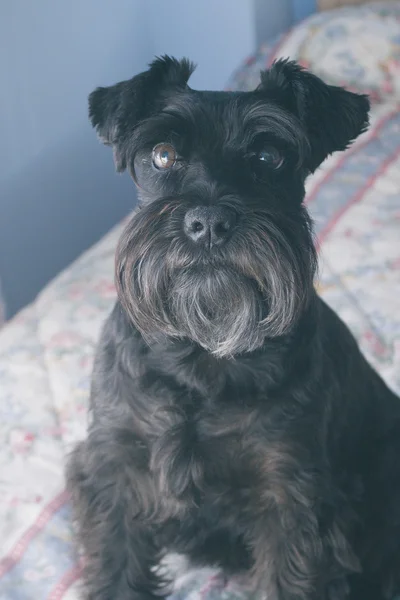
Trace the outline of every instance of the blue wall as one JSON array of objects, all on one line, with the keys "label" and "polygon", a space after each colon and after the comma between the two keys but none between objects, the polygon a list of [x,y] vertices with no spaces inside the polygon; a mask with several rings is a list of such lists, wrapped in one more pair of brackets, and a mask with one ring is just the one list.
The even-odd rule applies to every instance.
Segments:
[{"label": "blue wall", "polygon": [[255,12],[255,28],[257,43],[259,44],[288,29],[292,23],[293,17],[293,0],[254,0]]},{"label": "blue wall", "polygon": [[316,5],[316,0],[292,0],[293,9],[293,18],[294,22],[302,20],[312,14],[317,10]]},{"label": "blue wall", "polygon": [[158,55],[167,53],[179,57],[185,55],[190,57],[198,66],[190,81],[191,86],[201,89],[220,89],[225,84],[232,72],[247,55],[253,52],[255,47],[254,8],[252,1],[210,0],[199,2],[184,0],[168,0],[167,2],[151,1],[147,2],[148,14],[152,29],[154,54]]},{"label": "blue wall", "polygon": [[108,85],[142,70],[154,55],[168,53],[178,56],[187,55],[199,65],[190,83],[195,87],[212,89],[222,87],[235,67],[255,49],[256,43],[275,34],[291,23],[293,5],[309,5],[312,0],[204,0],[200,3],[189,0],[56,0],[35,1],[13,0],[0,3],[0,68],[1,80],[0,115],[0,274],[10,314],[31,300],[46,282],[95,241],[135,205],[134,187],[128,177],[115,175],[110,151],[99,144],[87,121],[87,95],[96,85]]},{"label": "blue wall", "polygon": [[127,0],[81,0],[28,2],[24,0],[13,0],[0,5],[0,64],[1,80],[0,115],[0,273],[9,314],[31,300],[44,284],[83,250],[95,241],[133,206],[135,200],[133,186],[127,177],[114,174],[111,152],[99,145],[87,119],[87,95],[97,85],[111,83],[143,69],[152,53],[146,17],[137,1]]}]

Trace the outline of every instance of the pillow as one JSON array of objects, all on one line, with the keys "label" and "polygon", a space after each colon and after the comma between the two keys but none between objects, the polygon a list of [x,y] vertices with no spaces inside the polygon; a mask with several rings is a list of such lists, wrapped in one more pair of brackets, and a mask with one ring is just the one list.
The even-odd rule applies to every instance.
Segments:
[{"label": "pillow", "polygon": [[400,101],[400,1],[344,7],[330,11],[316,14],[297,25],[287,34],[277,39],[275,43],[262,46],[254,56],[247,60],[246,64],[236,72],[230,86],[235,89],[252,89],[257,85],[259,70],[267,67],[275,58],[288,57],[296,60],[329,83],[344,86],[351,90],[369,94],[373,102]]},{"label": "pillow", "polygon": [[383,101],[391,99],[400,99],[400,3],[396,2],[335,10],[325,14],[323,21],[313,24],[311,19],[308,25],[308,34],[298,49],[298,60],[328,82],[337,85],[342,85],[354,90],[369,94],[372,101]]}]

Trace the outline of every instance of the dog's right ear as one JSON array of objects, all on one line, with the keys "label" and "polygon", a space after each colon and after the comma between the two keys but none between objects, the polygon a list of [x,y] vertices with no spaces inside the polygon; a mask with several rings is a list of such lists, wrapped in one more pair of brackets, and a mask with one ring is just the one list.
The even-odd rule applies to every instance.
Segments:
[{"label": "dog's right ear", "polygon": [[166,55],[153,61],[148,70],[130,79],[109,87],[99,87],[89,95],[89,117],[102,142],[113,147],[114,159],[117,171],[121,172],[126,169],[126,141],[138,123],[152,114],[160,105],[163,90],[185,88],[195,66],[186,59],[179,61]]}]

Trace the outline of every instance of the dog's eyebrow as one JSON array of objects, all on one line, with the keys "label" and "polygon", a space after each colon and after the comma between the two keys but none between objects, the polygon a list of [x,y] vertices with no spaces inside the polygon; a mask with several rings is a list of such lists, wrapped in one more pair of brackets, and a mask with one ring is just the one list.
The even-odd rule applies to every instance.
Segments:
[{"label": "dog's eyebrow", "polygon": [[295,116],[273,104],[265,102],[256,102],[258,103],[242,108],[243,120],[243,127],[249,136],[255,136],[261,133],[269,134],[277,139],[281,139],[285,142],[296,148],[300,156],[304,156],[305,153],[308,152],[309,146],[305,132],[297,118]]},{"label": "dog's eyebrow", "polygon": [[248,107],[243,113],[243,127],[248,130],[253,130],[257,132],[264,131],[272,134],[277,137],[285,137],[287,141],[296,144],[301,133],[298,120],[289,113],[278,108],[271,104],[262,103],[258,103]]},{"label": "dog's eyebrow", "polygon": [[164,107],[161,112],[163,114],[168,115],[177,119],[196,126],[196,124],[199,112],[202,112],[202,105],[198,100],[188,95],[176,94]]}]

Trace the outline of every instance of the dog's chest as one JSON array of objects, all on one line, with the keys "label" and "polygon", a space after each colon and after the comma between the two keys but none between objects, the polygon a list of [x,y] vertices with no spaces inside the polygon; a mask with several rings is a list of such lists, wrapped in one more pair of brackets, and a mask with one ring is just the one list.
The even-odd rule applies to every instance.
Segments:
[{"label": "dog's chest", "polygon": [[209,494],[222,493],[240,485],[245,486],[246,481],[251,479],[254,484],[254,475],[251,471],[251,455],[254,446],[251,442],[254,427],[253,422],[257,421],[257,416],[238,409],[229,409],[217,412],[206,408],[182,411],[177,414],[171,413],[169,423],[165,422],[162,432],[154,442],[152,449],[152,468],[158,480],[160,492],[168,496],[188,500]]}]

